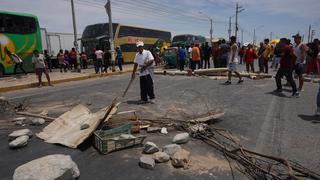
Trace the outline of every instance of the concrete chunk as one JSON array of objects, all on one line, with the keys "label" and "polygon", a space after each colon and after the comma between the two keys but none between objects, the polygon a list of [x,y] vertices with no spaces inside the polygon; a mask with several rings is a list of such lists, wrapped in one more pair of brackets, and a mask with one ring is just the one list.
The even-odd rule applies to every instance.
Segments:
[{"label": "concrete chunk", "polygon": [[153,170],[155,167],[155,160],[150,157],[146,156],[141,156],[143,157],[140,157],[139,165],[140,167]]},{"label": "concrete chunk", "polygon": [[18,137],[26,135],[30,137],[33,135],[33,134],[30,129],[23,129],[14,131],[10,134],[9,135],[9,140],[12,140]]},{"label": "concrete chunk", "polygon": [[153,154],[153,158],[157,163],[161,163],[166,162],[170,160],[170,156],[164,152],[157,152]]},{"label": "concrete chunk", "polygon": [[183,149],[178,150],[171,158],[173,160],[171,161],[173,166],[179,168],[179,167],[183,167],[186,168],[189,162],[190,156],[190,152],[187,151]]},{"label": "concrete chunk", "polygon": [[176,144],[172,144],[164,146],[163,151],[164,152],[170,156],[171,158],[174,154],[174,153],[181,149],[181,146]]},{"label": "concrete chunk", "polygon": [[177,134],[173,139],[173,143],[179,144],[183,144],[188,142],[189,140],[189,134],[187,133],[179,133],[181,134]]},{"label": "concrete chunk", "polygon": [[159,151],[159,149],[156,144],[155,144],[152,142],[146,142],[144,146],[143,153],[150,154],[152,154]]},{"label": "concrete chunk", "polygon": [[15,139],[9,143],[9,147],[12,148],[20,148],[26,146],[28,142],[29,138],[29,137],[28,135],[25,135],[21,136]]},{"label": "concrete chunk", "polygon": [[68,180],[77,179],[80,175],[79,169],[78,168],[74,161],[72,161],[71,157],[68,155],[56,154],[54,155],[49,155],[29,162],[18,167],[15,171],[13,176],[13,180],[59,180]]}]

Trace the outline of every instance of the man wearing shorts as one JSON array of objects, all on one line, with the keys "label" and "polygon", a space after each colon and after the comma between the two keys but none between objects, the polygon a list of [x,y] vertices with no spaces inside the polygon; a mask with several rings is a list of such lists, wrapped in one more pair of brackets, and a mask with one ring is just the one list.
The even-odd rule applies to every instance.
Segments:
[{"label": "man wearing shorts", "polygon": [[48,85],[51,86],[52,86],[49,75],[46,63],[45,62],[45,58],[43,54],[40,54],[38,50],[34,50],[33,52],[33,56],[32,61],[35,71],[35,72],[38,77],[38,87],[41,87],[42,85],[42,73],[44,73],[45,74],[48,81]]},{"label": "man wearing shorts", "polygon": [[295,71],[296,75],[298,76],[299,82],[299,86],[298,91],[302,91],[304,81],[303,74],[304,70],[304,66],[306,62],[306,55],[307,49],[306,45],[302,43],[301,38],[302,37],[298,34],[291,36],[295,39],[294,40],[295,43],[293,47],[295,56],[296,56]]},{"label": "man wearing shorts", "polygon": [[238,47],[236,43],[236,37],[234,36],[233,35],[230,39],[230,47],[229,60],[229,64],[228,69],[229,67],[228,74],[228,81],[227,81],[224,83],[228,85],[232,83],[231,82],[232,72],[233,72],[237,75],[239,79],[238,84],[242,83],[243,81],[242,77],[241,77],[240,73],[238,73],[236,68],[236,64],[238,61]]}]

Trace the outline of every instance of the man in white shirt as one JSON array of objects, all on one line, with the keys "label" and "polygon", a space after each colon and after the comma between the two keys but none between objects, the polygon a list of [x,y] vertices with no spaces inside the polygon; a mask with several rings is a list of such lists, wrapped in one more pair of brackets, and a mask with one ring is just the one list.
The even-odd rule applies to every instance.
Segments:
[{"label": "man in white shirt", "polygon": [[50,79],[49,73],[47,67],[48,67],[45,61],[45,58],[43,54],[40,54],[38,50],[34,50],[33,52],[32,63],[34,67],[36,75],[38,76],[38,87],[41,87],[42,85],[42,74],[43,72],[46,76],[48,83],[49,86],[52,86]]},{"label": "man in white shirt", "polygon": [[134,79],[136,74],[137,69],[139,68],[140,86],[141,95],[141,99],[138,104],[144,104],[148,102],[148,95],[151,103],[155,98],[154,92],[152,74],[153,76],[152,65],[153,67],[154,58],[149,50],[144,50],[144,43],[140,41],[136,43],[138,50],[136,54],[134,61],[134,66],[132,74],[132,79]]},{"label": "man in white shirt", "polygon": [[97,60],[95,68],[96,74],[99,72],[100,75],[102,72],[102,61],[104,53],[102,50],[98,49],[99,50],[95,51],[95,53]]}]

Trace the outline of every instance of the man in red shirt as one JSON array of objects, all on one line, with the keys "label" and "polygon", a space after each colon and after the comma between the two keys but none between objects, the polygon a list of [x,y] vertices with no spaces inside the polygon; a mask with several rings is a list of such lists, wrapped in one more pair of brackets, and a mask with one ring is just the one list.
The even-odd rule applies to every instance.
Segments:
[{"label": "man in red shirt", "polygon": [[282,87],[281,80],[284,75],[291,86],[292,88],[292,96],[295,97],[299,97],[299,93],[297,92],[297,88],[294,80],[293,79],[293,72],[295,65],[296,56],[294,55],[292,47],[289,44],[287,39],[286,38],[282,38],[279,43],[280,44],[280,48],[282,52],[282,55],[280,61],[280,67],[277,72],[275,79],[276,79],[277,89],[276,91],[278,92],[282,92]]}]

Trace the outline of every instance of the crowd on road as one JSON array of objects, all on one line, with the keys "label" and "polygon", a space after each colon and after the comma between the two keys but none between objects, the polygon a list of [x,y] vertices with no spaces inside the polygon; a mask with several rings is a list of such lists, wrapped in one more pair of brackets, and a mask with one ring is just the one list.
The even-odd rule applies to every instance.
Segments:
[{"label": "crowd on road", "polygon": [[[257,60],[258,62],[259,69],[256,73],[269,73],[269,68],[276,70],[276,77],[275,75],[276,87],[275,93],[281,93],[283,92],[281,80],[285,75],[287,81],[287,85],[291,86],[292,90],[292,97],[299,97],[301,92],[303,91],[304,77],[305,76],[311,73],[320,74],[320,41],[314,38],[313,42],[306,44],[302,42],[302,37],[298,34],[292,36],[294,42],[287,38],[282,38],[276,41],[271,42],[267,39],[260,43],[259,48],[253,44],[244,45],[240,48],[240,44],[236,43],[236,37],[231,37],[229,42],[227,42],[223,39],[213,43],[210,47],[208,42],[201,45],[198,43],[193,43],[189,46],[178,45],[177,55],[178,59],[178,63],[177,67],[181,72],[186,67],[192,71],[196,69],[203,69],[210,68],[211,60],[215,68],[228,68],[228,80],[224,83],[227,85],[231,84],[232,73],[235,73],[239,79],[238,84],[243,83],[243,80],[241,76],[237,71],[237,63],[245,64],[247,72],[255,73],[254,61]],[[317,115],[320,115],[320,86],[317,98]],[[294,77],[298,78],[298,88],[295,82]]]},{"label": "crowd on road", "polygon": [[[277,41],[273,42],[266,38],[258,47],[253,44],[241,45],[236,42],[236,37],[232,36],[229,42],[223,39],[212,43],[210,47],[208,42],[203,44],[193,43],[189,46],[178,46],[177,52],[178,62],[178,67],[182,72],[186,67],[191,70],[211,68],[211,60],[214,68],[228,68],[228,80],[224,83],[227,85],[231,84],[232,73],[234,73],[239,77],[238,84],[243,83],[242,77],[237,71],[237,63],[245,64],[247,72],[269,73],[269,68],[273,69],[277,72],[275,78],[277,88],[275,92],[282,93],[282,86],[281,79],[285,76],[287,80],[287,85],[292,86],[292,97],[299,97],[303,90],[304,76],[311,73],[320,74],[320,55],[319,51],[320,41],[314,38],[313,42],[306,44],[302,42],[302,38],[299,34],[293,35],[294,43],[287,38],[282,38]],[[107,73],[109,67],[114,63],[116,63],[120,71],[122,71],[123,57],[120,47],[116,47],[115,51],[116,57],[114,62],[111,62],[111,54],[108,49],[104,52],[100,49],[93,49],[89,56],[83,52],[78,55],[77,50],[73,47],[70,51],[61,49],[57,55],[58,63],[59,61],[60,72],[64,72],[71,70],[79,71],[78,67],[86,69],[88,65],[88,58],[92,59],[96,73]],[[40,88],[42,83],[41,75],[45,73],[49,85],[51,85],[50,80],[49,71],[52,72],[52,64],[51,59],[46,49],[42,55],[39,51],[34,50],[32,62],[35,69],[35,73],[38,77],[39,83]],[[141,81],[141,90],[144,94],[143,101],[146,101],[146,95],[151,94],[151,98],[154,98],[152,77],[148,77]],[[23,68],[23,59],[8,50],[7,54],[12,60],[15,65],[14,70],[15,75],[16,71],[19,67],[22,72],[26,73]],[[140,54],[150,52],[151,56],[143,55],[149,58],[154,62],[155,56],[152,52],[139,49]],[[320,114],[320,86],[317,98],[317,114]],[[255,61],[258,61],[259,70],[255,72]],[[295,82],[294,77],[298,78],[298,88]],[[137,58],[139,54],[138,52],[134,62],[139,62]],[[148,65],[152,66],[153,63]]]}]

